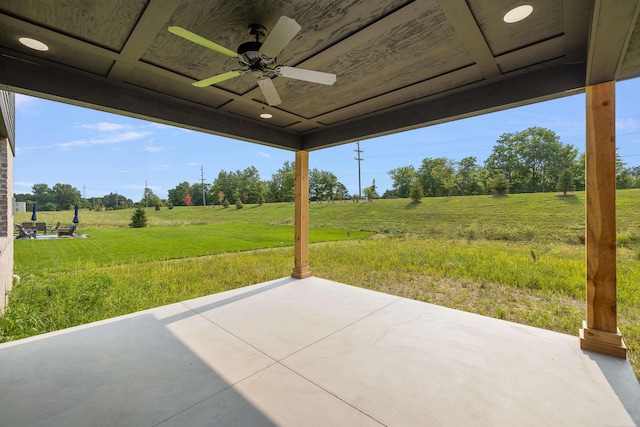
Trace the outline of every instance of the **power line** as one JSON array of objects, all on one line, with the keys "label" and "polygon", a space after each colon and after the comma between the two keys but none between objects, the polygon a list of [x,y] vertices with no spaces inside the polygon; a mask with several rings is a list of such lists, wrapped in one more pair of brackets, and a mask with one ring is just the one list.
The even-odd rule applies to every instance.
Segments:
[{"label": "power line", "polygon": [[358,161],[358,178],[359,192],[359,196],[360,200],[362,198],[361,191],[361,169],[360,165],[361,163],[364,159],[360,157],[361,153],[365,152],[361,150],[360,149],[359,140],[357,143],[357,149],[353,151],[357,152],[357,157],[354,159]]}]

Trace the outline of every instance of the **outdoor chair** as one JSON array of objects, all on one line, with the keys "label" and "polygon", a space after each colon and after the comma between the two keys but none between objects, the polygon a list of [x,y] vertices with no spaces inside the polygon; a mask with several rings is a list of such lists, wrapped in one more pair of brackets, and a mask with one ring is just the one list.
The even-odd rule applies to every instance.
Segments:
[{"label": "outdoor chair", "polygon": [[47,234],[47,230],[46,223],[44,222],[36,222],[35,224],[35,228],[36,234],[38,231],[42,231],[45,235]]},{"label": "outdoor chair", "polygon": [[59,222],[58,221],[54,228],[49,228],[52,226],[46,227],[49,229],[49,233],[52,234],[56,232],[59,228],[61,223]]},{"label": "outdoor chair", "polygon": [[31,231],[27,231],[23,226],[19,224],[15,224],[15,228],[18,233],[15,237],[17,239],[22,239],[26,238],[30,239],[31,238],[35,238],[35,232]]},{"label": "outdoor chair", "polygon": [[72,226],[58,229],[58,237],[73,237],[77,226],[73,225]]},{"label": "outdoor chair", "polygon": [[30,232],[34,229],[34,225],[33,222],[22,222],[22,226],[24,230],[28,231],[26,232]]}]

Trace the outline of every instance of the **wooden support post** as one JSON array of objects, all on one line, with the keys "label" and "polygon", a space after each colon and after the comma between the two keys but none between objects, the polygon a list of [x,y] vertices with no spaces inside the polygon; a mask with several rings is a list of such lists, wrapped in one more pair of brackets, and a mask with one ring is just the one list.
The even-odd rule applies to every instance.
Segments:
[{"label": "wooden support post", "polygon": [[308,258],[309,205],[308,190],[309,168],[308,151],[301,150],[296,152],[295,169],[295,213],[294,217],[295,239],[295,264],[292,273],[292,277],[300,279],[306,278],[312,275],[309,265]]},{"label": "wooden support post", "polygon": [[615,133],[615,82],[606,82],[586,87],[586,277],[586,319],[580,332],[580,347],[585,350],[590,350],[620,358],[626,358],[626,347],[617,326],[616,297],[616,156]]}]

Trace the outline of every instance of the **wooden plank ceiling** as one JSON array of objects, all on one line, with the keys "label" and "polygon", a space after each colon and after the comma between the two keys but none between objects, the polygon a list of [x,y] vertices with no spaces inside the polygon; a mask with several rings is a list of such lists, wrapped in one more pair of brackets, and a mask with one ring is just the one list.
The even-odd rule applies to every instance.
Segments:
[{"label": "wooden plank ceiling", "polygon": [[[640,30],[638,22],[639,0],[528,0],[534,12],[522,22],[506,24],[502,16],[523,1],[501,0],[265,0],[258,2],[250,0],[23,0],[0,3],[0,89],[33,95],[287,149],[316,149],[570,94],[601,81],[633,78],[640,75]],[[272,79],[283,103],[273,107],[267,105],[252,73],[205,88],[194,88],[193,82],[237,68],[235,60],[167,32],[168,26],[180,26],[234,51],[241,43],[252,40],[246,28],[256,22],[270,30],[282,15],[294,18],[303,28],[276,59],[279,64],[337,74],[337,83],[328,86],[279,77]],[[48,45],[50,50],[40,53],[17,42],[20,37],[31,37]],[[266,121],[258,115],[268,111],[274,117]]]}]

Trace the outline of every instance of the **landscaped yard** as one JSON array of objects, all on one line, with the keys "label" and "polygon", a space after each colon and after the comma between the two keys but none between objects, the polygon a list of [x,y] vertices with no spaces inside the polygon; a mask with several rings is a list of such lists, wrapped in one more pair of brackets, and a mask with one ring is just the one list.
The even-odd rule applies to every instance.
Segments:
[{"label": "landscaped yard", "polygon": [[[313,273],[324,278],[495,317],[576,335],[584,315],[584,193],[563,199],[548,193],[501,197],[481,196],[426,199],[416,205],[407,200],[380,200],[370,203],[312,204],[310,208],[311,240],[310,261]],[[15,242],[15,271],[23,278],[12,292],[10,309],[0,323],[1,340],[15,339],[289,275],[293,266],[293,205],[286,203],[232,209],[191,207],[147,211],[150,227],[143,229],[127,228],[133,210],[80,213],[80,232],[89,234],[89,239],[20,240]],[[618,191],[618,319],[636,374],[640,376],[640,217],[640,190]],[[38,221],[69,223],[73,215],[68,212],[38,212]],[[15,223],[30,219],[30,213],[16,215]]]}]

